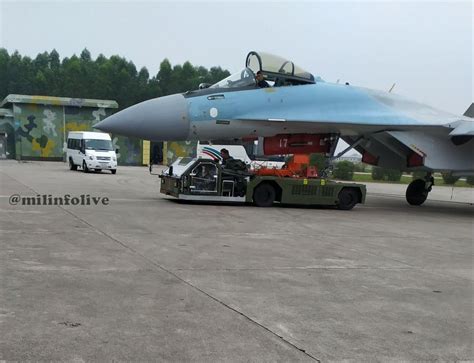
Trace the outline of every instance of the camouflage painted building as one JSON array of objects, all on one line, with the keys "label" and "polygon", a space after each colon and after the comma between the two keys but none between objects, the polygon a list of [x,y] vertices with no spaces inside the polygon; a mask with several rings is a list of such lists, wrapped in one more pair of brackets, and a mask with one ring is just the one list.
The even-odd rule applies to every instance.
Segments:
[{"label": "camouflage painted building", "polygon": [[0,159],[10,158],[9,157],[14,151],[15,146],[14,143],[14,137],[12,137],[13,133],[13,115],[11,111],[7,109],[0,108]]},{"label": "camouflage painted building", "polygon": [[[54,160],[61,161],[65,160],[65,142],[69,131],[95,131],[91,126],[113,113],[118,107],[117,101],[108,100],[84,99],[58,97],[18,95],[10,94],[0,103],[0,159],[2,155],[2,146],[5,150],[4,154],[7,158],[21,160]],[[118,159],[119,165],[141,165],[148,164],[152,156],[151,152],[157,148],[150,148],[150,142],[142,141],[138,139],[112,135],[114,148],[118,150]],[[172,161],[179,156],[195,156],[196,142],[169,142],[160,145],[160,151],[164,163]]]}]

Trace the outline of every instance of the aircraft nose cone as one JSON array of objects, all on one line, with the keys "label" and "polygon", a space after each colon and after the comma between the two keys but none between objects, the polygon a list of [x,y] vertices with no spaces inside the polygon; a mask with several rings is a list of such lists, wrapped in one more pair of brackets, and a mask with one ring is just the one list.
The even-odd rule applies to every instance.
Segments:
[{"label": "aircraft nose cone", "polygon": [[187,111],[187,105],[184,96],[180,94],[175,94],[145,101],[125,109],[110,116],[93,126],[102,131],[154,141],[179,140],[187,140],[190,126]]}]

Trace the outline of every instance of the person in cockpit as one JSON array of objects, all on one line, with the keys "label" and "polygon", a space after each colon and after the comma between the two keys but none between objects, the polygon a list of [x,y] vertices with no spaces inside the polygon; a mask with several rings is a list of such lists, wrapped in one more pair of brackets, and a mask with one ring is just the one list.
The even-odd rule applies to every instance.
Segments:
[{"label": "person in cockpit", "polygon": [[264,80],[263,73],[260,71],[258,71],[256,75],[256,83],[259,88],[266,88],[271,86]]}]

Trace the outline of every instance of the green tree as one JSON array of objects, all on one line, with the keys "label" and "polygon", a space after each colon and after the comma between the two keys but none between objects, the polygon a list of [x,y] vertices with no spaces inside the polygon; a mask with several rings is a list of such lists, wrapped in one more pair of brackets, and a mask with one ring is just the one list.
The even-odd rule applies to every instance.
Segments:
[{"label": "green tree", "polygon": [[354,169],[354,165],[352,162],[346,161],[341,161],[336,163],[333,173],[334,178],[344,180],[353,180]]},{"label": "green tree", "polygon": [[8,65],[7,82],[7,94],[3,95],[2,100],[8,93],[25,94],[33,94],[33,80],[34,76],[31,58],[27,57],[22,57],[17,50],[10,57]]},{"label": "green tree", "polygon": [[24,57],[17,51],[10,55],[6,49],[0,48],[0,101],[10,93],[83,98],[112,99],[118,101],[120,109],[139,102],[164,95],[196,89],[200,83],[214,83],[228,76],[229,72],[218,67],[214,67],[209,70],[201,66],[194,66],[189,62],[173,66],[166,58],[161,62],[158,74],[151,78],[147,69],[143,67],[138,72],[134,63],[122,57],[115,55],[108,58],[101,54],[94,60],[88,49],[83,49],[79,56],[74,55],[61,59],[57,51],[39,53],[33,60],[28,57]]},{"label": "green tree", "polygon": [[384,173],[382,168],[374,166],[371,173],[373,181],[374,180],[384,180]]},{"label": "green tree", "polygon": [[47,93],[48,89],[48,84],[47,80],[45,76],[41,70],[38,70],[35,77],[34,82],[34,92],[35,94],[39,94],[41,95]]},{"label": "green tree", "polygon": [[158,85],[159,85],[163,93],[163,95],[167,95],[171,93],[169,91],[171,84],[171,78],[173,71],[173,70],[170,63],[168,59],[164,59],[160,64],[160,68],[158,73],[157,76]]},{"label": "green tree", "polygon": [[426,175],[426,171],[419,171],[421,170],[412,172],[412,178],[413,180],[420,179],[424,179]]},{"label": "green tree", "polygon": [[87,48],[84,48],[80,55],[80,57],[81,61],[86,62],[91,62],[91,55]]},{"label": "green tree", "polygon": [[[3,48],[0,48],[0,96],[3,95],[8,95],[9,75],[9,71],[10,55],[9,55],[7,50]],[[2,97],[0,100],[3,99]]]},{"label": "green tree", "polygon": [[401,180],[402,175],[402,171],[395,169],[385,169],[385,176],[388,181],[395,181],[397,182]]},{"label": "green tree", "polygon": [[372,170],[372,178],[373,180],[377,180],[384,181],[382,180],[393,181],[400,181],[403,172],[397,169],[391,169],[379,167],[373,167]]},{"label": "green tree", "polygon": [[320,173],[326,166],[327,164],[327,159],[324,153],[314,153],[310,155],[310,160],[309,164],[311,165],[315,165]]},{"label": "green tree", "polygon": [[64,58],[62,62],[62,85],[60,89],[62,96],[68,97],[79,98],[83,96],[87,91],[82,88],[81,71],[81,62],[79,58],[75,55],[70,58]]},{"label": "green tree", "polygon": [[61,64],[59,54],[54,48],[49,55],[49,63],[51,70],[56,71],[58,71],[60,67]]},{"label": "green tree", "polygon": [[366,172],[366,165],[364,163],[360,162],[354,164],[354,171],[357,172]]},{"label": "green tree", "polygon": [[441,173],[444,183],[448,185],[453,185],[458,181],[460,177],[458,176],[453,176],[451,172],[443,172],[445,173]]},{"label": "green tree", "polygon": [[224,70],[220,67],[212,67],[209,72],[209,76],[208,83],[214,84],[223,79],[229,76],[230,74],[231,73],[226,70]]}]

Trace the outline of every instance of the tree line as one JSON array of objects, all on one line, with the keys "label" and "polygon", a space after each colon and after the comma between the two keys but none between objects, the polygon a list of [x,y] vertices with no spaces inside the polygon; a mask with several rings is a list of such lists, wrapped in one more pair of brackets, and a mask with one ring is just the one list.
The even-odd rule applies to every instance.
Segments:
[{"label": "tree line", "polygon": [[121,109],[145,100],[170,94],[196,89],[200,83],[215,83],[228,76],[229,72],[219,67],[206,68],[201,66],[194,66],[189,62],[172,66],[167,58],[161,62],[159,72],[151,77],[145,66],[138,70],[133,62],[117,55],[108,58],[101,54],[96,59],[92,59],[89,51],[85,48],[79,56],[75,55],[61,59],[59,53],[55,50],[38,54],[34,59],[27,56],[23,56],[17,51],[11,54],[4,48],[0,48],[0,101],[10,94],[40,95],[79,98],[108,99],[117,101]]}]

